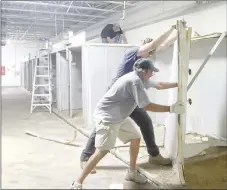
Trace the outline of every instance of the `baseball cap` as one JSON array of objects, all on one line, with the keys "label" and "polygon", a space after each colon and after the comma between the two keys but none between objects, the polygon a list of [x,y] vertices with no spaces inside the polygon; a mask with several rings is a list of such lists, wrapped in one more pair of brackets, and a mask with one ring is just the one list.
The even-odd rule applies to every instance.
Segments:
[{"label": "baseball cap", "polygon": [[143,58],[139,59],[135,62],[134,67],[134,71],[135,69],[138,70],[150,70],[156,72],[160,72],[158,71],[160,70],[155,67],[154,66],[151,60],[149,59],[148,59]]}]

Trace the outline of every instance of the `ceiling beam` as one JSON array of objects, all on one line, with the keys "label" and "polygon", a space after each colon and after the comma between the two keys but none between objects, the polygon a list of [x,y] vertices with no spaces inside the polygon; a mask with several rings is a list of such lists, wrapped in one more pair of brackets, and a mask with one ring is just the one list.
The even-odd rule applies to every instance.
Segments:
[{"label": "ceiling beam", "polygon": [[[22,22],[24,21],[20,22],[16,21],[17,22],[13,21],[7,21],[5,25],[7,26],[12,25],[28,25],[32,23],[30,22]],[[55,24],[54,23],[50,23],[38,22],[34,22],[34,24],[32,25],[37,26],[47,26],[51,27],[51,26],[55,27]],[[64,25],[62,23],[58,23],[58,24],[56,25],[60,27]],[[67,24],[67,26],[71,26],[71,24]]]},{"label": "ceiling beam", "polygon": [[[13,1],[14,4],[23,4],[38,5],[43,6],[54,7],[61,8],[59,7],[66,8],[68,9],[69,5],[60,4],[46,3],[41,2],[27,1]],[[103,9],[91,7],[78,6],[74,6],[74,5],[70,7],[70,9],[74,9],[89,10],[104,12],[117,12],[114,10]],[[1,2],[4,4],[4,1]]]},{"label": "ceiling beam", "polygon": [[[53,21],[56,19],[54,18],[35,17],[25,17],[26,15],[21,16],[19,15],[8,15],[4,13],[0,16],[2,16],[2,18],[14,18],[31,20],[35,19],[38,20],[49,21]],[[57,18],[57,20],[62,21],[74,22],[87,23],[95,23],[97,22],[85,20],[77,20],[71,19]]]},{"label": "ceiling beam", "polygon": [[20,42],[29,30],[32,26],[33,24],[32,22],[31,24],[28,28],[23,34],[18,41],[19,42]]},{"label": "ceiling beam", "polygon": [[[117,1],[101,1],[99,2],[109,3],[113,4],[124,5],[124,3],[123,2]],[[126,4],[128,6],[135,6],[135,5],[126,1],[125,5]]]},{"label": "ceiling beam", "polygon": [[[104,16],[93,15],[81,14],[72,13],[60,12],[47,11],[41,10],[32,10],[20,9],[5,7],[0,8],[3,10],[15,11],[22,12],[42,13],[47,14],[63,15],[74,16],[84,17],[99,18],[107,18]],[[4,14],[4,12],[1,13]]]}]

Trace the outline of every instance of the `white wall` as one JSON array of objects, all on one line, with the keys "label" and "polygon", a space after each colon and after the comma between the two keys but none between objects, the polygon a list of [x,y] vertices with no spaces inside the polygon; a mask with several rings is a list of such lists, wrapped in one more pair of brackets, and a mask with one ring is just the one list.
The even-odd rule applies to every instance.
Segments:
[{"label": "white wall", "polygon": [[129,44],[136,44],[141,42],[141,40],[148,36],[153,37],[157,36],[171,25],[176,24],[176,20],[184,18],[191,27],[201,35],[217,32],[222,32],[226,30],[227,17],[226,12],[227,9],[225,1],[219,2],[214,2],[214,1],[210,4],[206,4],[198,5],[193,1],[149,1],[141,3],[134,8],[127,10],[125,18],[123,21],[120,21],[122,14],[117,14],[114,16],[94,25],[93,25],[86,30],[86,40],[94,42],[100,42],[100,33],[102,29],[106,24],[116,22],[120,22],[123,30],[126,32],[126,36]]},{"label": "white wall", "polygon": [[193,32],[195,31],[201,35],[204,35],[213,33],[218,32],[222,32],[227,30],[227,19],[226,10],[227,12],[226,2],[221,2],[223,3],[219,3],[212,5],[208,5],[202,9],[196,8],[195,7],[194,12],[181,16],[176,17],[159,22],[135,29],[131,30],[126,33],[127,38],[130,43],[140,43],[143,38],[148,36],[151,37],[155,38],[156,37],[168,27],[176,23],[176,20],[184,18],[186,21],[188,26],[192,27]]},{"label": "white wall", "polygon": [[[34,43],[24,42],[17,44],[13,42],[10,43],[9,42],[6,46],[2,46],[2,60],[1,64],[6,67],[6,71],[5,76],[2,76],[2,86],[19,86],[21,85],[20,72],[20,64],[22,60],[23,60],[26,55],[27,57],[29,53],[31,54],[32,58],[36,55],[37,48],[38,48],[40,44]],[[18,72],[18,75],[15,74]]]}]

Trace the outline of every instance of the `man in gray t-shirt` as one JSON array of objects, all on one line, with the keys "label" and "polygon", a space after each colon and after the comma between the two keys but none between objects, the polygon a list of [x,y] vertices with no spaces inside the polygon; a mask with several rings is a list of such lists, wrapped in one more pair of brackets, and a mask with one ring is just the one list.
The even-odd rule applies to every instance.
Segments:
[{"label": "man in gray t-shirt", "polygon": [[78,179],[72,184],[72,188],[81,190],[83,182],[87,176],[98,163],[115,145],[117,137],[124,143],[130,142],[130,166],[125,177],[126,180],[142,184],[146,182],[146,178],[140,175],[136,169],[136,165],[140,144],[140,134],[136,126],[130,122],[129,116],[137,106],[148,111],[159,112],[184,113],[184,106],[177,104],[177,103],[171,106],[165,106],[151,103],[145,91],[149,79],[153,74],[153,72],[158,72],[158,68],[157,70],[149,59],[138,59],[134,66],[134,71],[127,74],[118,79],[100,100],[97,105],[93,115],[96,133],[95,143],[96,151],[87,163]]},{"label": "man in gray t-shirt", "polygon": [[[122,77],[116,81],[112,87],[98,103],[94,112],[93,118],[97,119],[98,118],[102,120],[103,122],[108,123],[116,124],[121,122],[131,114],[136,107],[142,108],[150,104],[150,101],[144,89],[144,85],[139,76],[138,76],[136,71],[134,71],[124,76],[126,77]],[[156,72],[155,68],[154,69]]]}]

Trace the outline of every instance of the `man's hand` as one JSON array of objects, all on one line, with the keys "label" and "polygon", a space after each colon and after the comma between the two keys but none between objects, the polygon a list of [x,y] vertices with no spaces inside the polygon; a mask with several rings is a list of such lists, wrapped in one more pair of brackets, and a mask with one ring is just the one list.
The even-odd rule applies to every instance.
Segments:
[{"label": "man's hand", "polygon": [[185,113],[185,106],[181,104],[177,103],[176,103],[170,106],[170,113],[174,113],[181,114]]},{"label": "man's hand", "polygon": [[175,25],[170,26],[174,29],[177,29],[177,26]]}]

